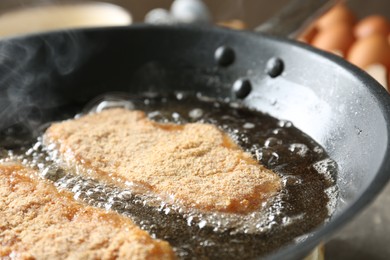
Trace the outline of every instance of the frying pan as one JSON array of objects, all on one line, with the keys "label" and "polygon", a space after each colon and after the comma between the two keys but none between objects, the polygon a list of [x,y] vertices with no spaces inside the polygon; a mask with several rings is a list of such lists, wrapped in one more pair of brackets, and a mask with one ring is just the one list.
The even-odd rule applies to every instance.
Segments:
[{"label": "frying pan", "polygon": [[280,119],[288,120],[320,144],[337,163],[339,168],[337,182],[340,192],[336,212],[328,223],[314,231],[302,242],[289,245],[268,256],[271,259],[301,259],[321,241],[325,240],[338,228],[347,222],[369,203],[387,182],[390,168],[389,154],[390,140],[390,98],[384,89],[366,73],[337,57],[291,40],[251,32],[233,31],[228,29],[179,26],[172,27],[141,25],[128,27],[85,29],[53,32],[0,40],[0,136],[4,146],[12,147],[15,137],[36,134],[39,127],[45,123],[74,115],[90,100],[106,92],[123,92],[133,94],[161,94],[185,92],[191,94],[238,101],[249,107],[262,111]]}]

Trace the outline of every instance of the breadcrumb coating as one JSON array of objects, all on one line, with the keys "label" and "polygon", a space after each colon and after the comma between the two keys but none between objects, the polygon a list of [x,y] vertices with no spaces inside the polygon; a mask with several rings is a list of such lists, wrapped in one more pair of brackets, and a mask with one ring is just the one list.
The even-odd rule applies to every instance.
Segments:
[{"label": "breadcrumb coating", "polygon": [[213,125],[200,123],[191,123],[180,125],[159,123],[149,120],[143,112],[115,108],[54,124],[45,133],[44,141],[46,145],[55,144],[63,162],[70,167],[78,166],[87,170],[78,173],[91,175],[95,178],[121,185],[129,182],[137,184],[156,194],[171,203],[179,203],[185,207],[208,211],[228,212],[244,214],[260,209],[263,203],[276,194],[281,188],[280,179],[278,175],[258,163],[250,154],[245,152],[226,134]]},{"label": "breadcrumb coating", "polygon": [[129,219],[113,212],[109,213],[101,209],[91,207],[75,201],[70,193],[63,191],[59,192],[51,183],[38,177],[36,171],[17,165],[0,165],[0,259],[7,259],[175,259],[174,252],[167,242],[151,238],[148,233],[142,230]]}]

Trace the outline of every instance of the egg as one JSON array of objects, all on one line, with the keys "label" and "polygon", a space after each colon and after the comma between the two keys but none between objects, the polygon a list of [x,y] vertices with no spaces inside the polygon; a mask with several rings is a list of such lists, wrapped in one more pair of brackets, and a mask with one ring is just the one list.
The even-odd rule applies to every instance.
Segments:
[{"label": "egg", "polygon": [[390,32],[390,26],[389,22],[385,17],[378,15],[372,15],[363,19],[355,26],[354,31],[355,36],[358,38],[366,37],[377,33],[385,35],[388,35]]},{"label": "egg", "polygon": [[232,29],[243,30],[247,28],[247,26],[243,21],[236,19],[231,19],[233,20],[229,20],[218,22],[217,25],[224,27],[230,28]]},{"label": "egg", "polygon": [[351,47],[349,51],[347,56],[347,60],[361,68],[365,68],[369,65],[378,63],[383,65],[390,69],[390,45],[386,35],[378,34],[374,34],[366,37],[361,38],[354,43]]},{"label": "egg", "polygon": [[314,26],[312,26],[307,29],[298,37],[298,41],[299,41],[307,43],[311,43],[315,36],[316,36],[318,32],[318,28]]},{"label": "egg", "polygon": [[346,24],[339,24],[328,28],[320,30],[319,32],[312,41],[311,44],[316,47],[323,50],[331,52],[341,52],[344,56],[349,48],[353,43],[355,39],[353,35],[352,27]]},{"label": "egg", "polygon": [[146,14],[144,19],[145,23],[154,24],[174,24],[175,22],[172,16],[169,12],[168,10],[161,8],[157,8],[153,9]]},{"label": "egg", "polygon": [[180,23],[197,23],[201,24],[203,23],[207,24],[207,23],[211,22],[212,18],[209,10],[205,3],[200,0],[175,0],[172,4],[170,8],[170,12],[176,21]]},{"label": "egg", "polygon": [[320,30],[331,27],[341,24],[347,24],[351,26],[355,25],[355,17],[351,10],[349,10],[346,6],[342,4],[338,4],[330,10],[317,20],[316,25]]},{"label": "egg", "polygon": [[390,94],[390,69],[387,69],[387,89]]},{"label": "egg", "polygon": [[386,67],[384,65],[380,64],[371,64],[363,69],[375,79],[387,90],[388,90],[388,71]]}]

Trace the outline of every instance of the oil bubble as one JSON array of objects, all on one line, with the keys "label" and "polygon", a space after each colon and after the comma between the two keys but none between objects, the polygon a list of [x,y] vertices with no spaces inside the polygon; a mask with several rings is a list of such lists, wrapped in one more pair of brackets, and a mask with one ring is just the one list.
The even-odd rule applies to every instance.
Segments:
[{"label": "oil bubble", "polygon": [[251,129],[255,128],[255,124],[247,122],[243,125],[243,128],[247,129]]},{"label": "oil bubble", "polygon": [[104,110],[112,108],[123,108],[131,110],[129,109],[134,109],[134,105],[133,103],[129,101],[119,100],[112,100],[110,101],[103,101],[97,105],[95,109],[94,109],[89,112],[94,112],[98,113]]},{"label": "oil bubble", "polygon": [[308,149],[307,145],[299,143],[293,143],[295,144],[290,144],[288,149],[293,153],[294,153],[302,157],[304,157],[308,154],[309,150],[309,147]]},{"label": "oil bubble", "polygon": [[202,117],[204,112],[203,111],[203,110],[199,108],[195,108],[191,110],[190,110],[189,114],[188,114],[190,118],[194,119],[198,119]]},{"label": "oil bubble", "polygon": [[285,120],[279,120],[278,125],[280,127],[287,128],[291,128],[293,126],[292,122]]},{"label": "oil bubble", "polygon": [[317,162],[312,165],[313,167],[318,173],[323,175],[328,181],[333,182],[334,182],[334,177],[333,177],[336,173],[337,169],[337,165],[335,161],[329,158],[327,158]]},{"label": "oil bubble", "polygon": [[182,121],[181,120],[181,115],[179,113],[175,112],[171,114],[173,121],[178,122]]},{"label": "oil bubble", "polygon": [[264,147],[269,148],[269,147],[273,147],[279,145],[280,145],[284,142],[282,140],[274,137],[269,137],[269,139],[268,137],[264,143]]},{"label": "oil bubble", "polygon": [[276,128],[272,130],[272,134],[276,135],[283,136],[287,135],[286,130],[281,128]]}]

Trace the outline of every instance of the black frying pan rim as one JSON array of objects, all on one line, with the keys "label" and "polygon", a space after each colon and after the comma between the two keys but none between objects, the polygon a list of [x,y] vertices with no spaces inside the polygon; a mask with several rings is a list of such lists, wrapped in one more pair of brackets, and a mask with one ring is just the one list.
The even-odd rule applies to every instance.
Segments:
[{"label": "black frying pan rim", "polygon": [[[331,235],[354,218],[377,197],[386,185],[390,179],[390,160],[385,160],[390,157],[390,95],[380,84],[367,73],[361,69],[338,56],[328,52],[320,50],[309,45],[298,41],[275,36],[266,35],[261,33],[256,33],[256,35],[266,38],[293,45],[311,52],[323,58],[327,59],[344,68],[360,81],[379,102],[379,106],[387,124],[387,131],[388,135],[387,144],[388,149],[386,151],[381,166],[370,184],[362,194],[342,213],[336,216],[330,222],[314,231],[309,239],[299,244],[292,244],[280,249],[266,258],[268,259],[286,259],[292,255],[301,253],[303,256],[316,246],[330,238]],[[245,32],[252,34],[252,32]]]},{"label": "black frying pan rim", "polygon": [[349,71],[352,75],[360,81],[367,87],[369,91],[379,102],[379,106],[387,124],[387,131],[388,135],[387,144],[387,149],[380,167],[377,173],[368,187],[349,207],[345,209],[343,213],[338,215],[325,225],[314,231],[312,236],[307,240],[297,245],[292,244],[285,247],[270,255],[267,259],[285,259],[293,253],[303,252],[309,252],[311,249],[330,238],[331,235],[354,218],[377,197],[386,185],[390,178],[390,160],[385,160],[390,157],[390,95],[380,84],[367,73],[361,69],[338,56],[328,52],[317,49],[307,44],[293,40],[287,39],[281,37],[265,35],[260,33],[256,33],[263,37],[290,44],[314,53],[319,56],[327,59]]},{"label": "black frying pan rim", "polygon": [[[387,147],[390,147],[390,96],[381,85],[364,71],[346,61],[340,57],[327,52],[316,49],[306,44],[292,40],[279,37],[266,35],[247,31],[239,31],[223,28],[200,26],[159,26],[143,24],[136,24],[131,26],[86,28],[63,30],[55,30],[42,33],[36,33],[2,38],[1,41],[15,40],[33,37],[44,37],[48,35],[65,32],[69,33],[86,32],[91,31],[96,32],[108,30],[116,30],[120,31],[125,30],[170,30],[168,31],[184,30],[196,32],[201,31],[209,33],[217,32],[233,34],[244,37],[251,37],[264,38],[300,48],[320,57],[331,61],[336,65],[344,68],[367,87],[369,91],[379,103],[380,108],[387,124],[387,134],[388,132]],[[298,244],[291,244],[279,249],[274,253],[268,256],[267,259],[283,259],[303,257],[312,249],[319,244],[329,238],[331,234],[344,225],[360,212],[375,198],[384,187],[390,178],[390,160],[385,160],[390,157],[390,149],[387,149],[385,153],[384,159],[378,171],[370,184],[364,192],[347,208],[340,214],[334,217],[330,222],[314,231],[308,239]]]}]

